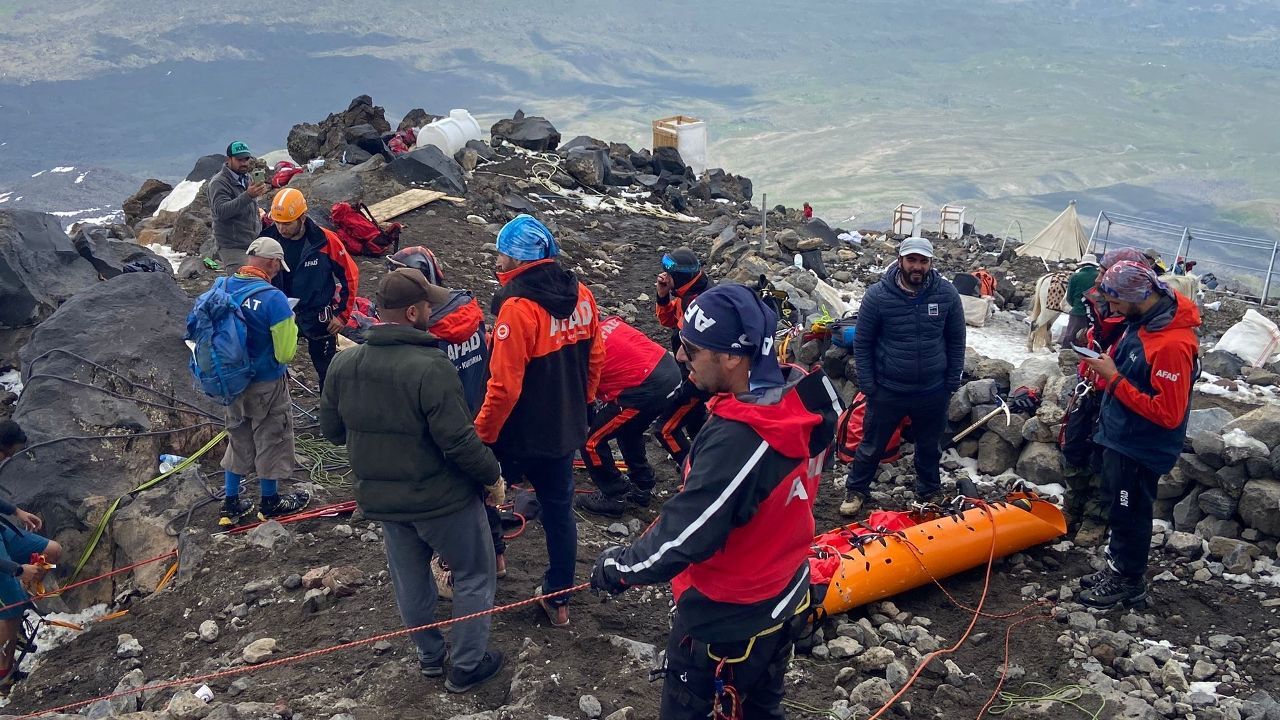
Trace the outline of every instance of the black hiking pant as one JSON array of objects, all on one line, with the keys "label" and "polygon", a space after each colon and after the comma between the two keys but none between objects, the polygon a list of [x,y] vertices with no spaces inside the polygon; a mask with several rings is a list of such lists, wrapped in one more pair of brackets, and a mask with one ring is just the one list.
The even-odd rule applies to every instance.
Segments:
[{"label": "black hiking pant", "polygon": [[706,422],[707,417],[705,403],[711,396],[699,389],[685,377],[682,384],[665,409],[656,419],[654,434],[660,445],[672,456],[678,467],[683,466],[693,440]]},{"label": "black hiking pant", "polygon": [[318,377],[319,386],[323,391],[324,383],[328,369],[337,350],[336,336],[328,335],[320,338],[307,338],[309,355]]},{"label": "black hiking pant", "polygon": [[[682,381],[675,359],[665,355],[640,385],[622,392],[614,402],[605,403],[593,412],[587,438],[580,454],[593,481],[604,495],[612,497],[625,496],[632,485],[643,491],[653,490],[656,478],[647,458],[648,429],[677,391]],[[610,445],[610,441],[616,441],[627,466],[629,483],[616,466]]]},{"label": "black hiking pant", "polygon": [[941,491],[939,463],[941,458],[941,437],[946,425],[950,394],[943,390],[928,396],[901,396],[882,390],[867,399],[863,428],[863,438],[855,453],[855,460],[846,479],[846,489],[867,495],[889,441],[905,417],[910,417],[914,441],[914,465],[917,476],[915,491],[918,497],[927,497]]},{"label": "black hiking pant", "polygon": [[[748,651],[748,641],[704,644],[681,632],[678,612],[675,627],[669,636],[666,652],[666,669],[660,712],[660,720],[703,720],[710,717],[716,698],[716,671],[718,663],[708,652],[719,658],[736,659]],[[784,678],[794,642],[789,622],[782,629],[755,639],[746,658],[740,662],[724,665],[719,677],[735,691],[741,703],[743,720],[781,720],[786,717],[781,704],[784,697]]]},{"label": "black hiking pant", "polygon": [[1142,580],[1148,568],[1154,504],[1156,498],[1159,475],[1136,460],[1107,447],[1102,454],[1102,479],[1110,495],[1109,525],[1111,534],[1107,552],[1109,560],[1116,571],[1127,579]]}]

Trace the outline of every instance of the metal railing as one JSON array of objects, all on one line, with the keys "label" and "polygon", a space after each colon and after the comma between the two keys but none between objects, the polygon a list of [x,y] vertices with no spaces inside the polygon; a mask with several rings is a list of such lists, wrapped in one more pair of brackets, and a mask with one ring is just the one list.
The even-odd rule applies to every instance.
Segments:
[{"label": "metal railing", "polygon": [[[1280,252],[1280,242],[1201,229],[1118,213],[1102,211],[1098,215],[1090,235],[1088,248],[1091,253],[1100,245],[1100,252],[1105,252],[1110,244],[1136,247],[1140,249],[1153,248],[1161,253],[1172,269],[1177,257],[1192,259],[1197,261],[1197,274],[1202,274],[1201,265],[1208,265],[1230,269],[1231,275],[1219,279],[1260,278],[1262,291],[1246,291],[1245,296],[1252,295],[1264,306],[1270,297],[1274,277],[1280,273],[1275,264]],[[1258,262],[1251,264],[1242,264],[1239,255],[1255,256]],[[1202,253],[1193,259],[1190,254],[1193,244]],[[1113,228],[1120,228],[1121,232],[1116,239],[1112,239]],[[1124,231],[1133,231],[1137,236],[1127,236]],[[1176,238],[1176,244],[1171,245],[1171,238]],[[1261,263],[1266,258],[1265,270]]]}]

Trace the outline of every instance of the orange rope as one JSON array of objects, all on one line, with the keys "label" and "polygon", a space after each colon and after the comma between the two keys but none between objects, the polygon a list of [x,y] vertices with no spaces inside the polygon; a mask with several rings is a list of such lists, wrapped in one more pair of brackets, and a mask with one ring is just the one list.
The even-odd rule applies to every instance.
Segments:
[{"label": "orange rope", "polygon": [[222,671],[168,681],[100,696],[19,716],[18,720],[25,720],[81,708],[100,701],[154,692],[180,686],[192,685],[288,664],[419,632],[519,608],[544,600],[568,595],[589,588],[591,583],[583,583],[563,590],[533,597],[517,602],[464,616],[389,632],[353,641],[256,664],[230,668]]},{"label": "orange rope", "polygon": [[76,582],[49,592],[34,595],[25,600],[0,607],[0,612],[26,605],[32,601],[56,596],[66,591],[124,573],[148,564],[171,558],[176,556],[176,550],[164,554],[128,565],[97,576]]}]

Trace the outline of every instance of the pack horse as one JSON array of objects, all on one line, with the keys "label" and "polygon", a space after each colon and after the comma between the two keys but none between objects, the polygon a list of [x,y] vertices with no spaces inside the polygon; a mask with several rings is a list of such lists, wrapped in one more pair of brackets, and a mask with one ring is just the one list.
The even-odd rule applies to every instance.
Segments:
[{"label": "pack horse", "polygon": [[1068,284],[1072,273],[1068,271],[1057,271],[1041,276],[1036,282],[1030,311],[1028,319],[1031,324],[1027,347],[1031,352],[1043,348],[1051,348],[1053,341],[1051,335],[1051,328],[1060,314],[1070,312],[1070,304],[1067,295]]}]

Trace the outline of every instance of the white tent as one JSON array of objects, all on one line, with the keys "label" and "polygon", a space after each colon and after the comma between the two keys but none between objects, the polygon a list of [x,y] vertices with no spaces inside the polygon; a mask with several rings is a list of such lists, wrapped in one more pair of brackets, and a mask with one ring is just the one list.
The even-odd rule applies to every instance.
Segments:
[{"label": "white tent", "polygon": [[1072,261],[1080,259],[1085,252],[1088,244],[1088,237],[1079,221],[1075,201],[1071,201],[1067,208],[1029,242],[1016,249],[1017,254],[1023,256],[1037,256],[1049,261]]}]

